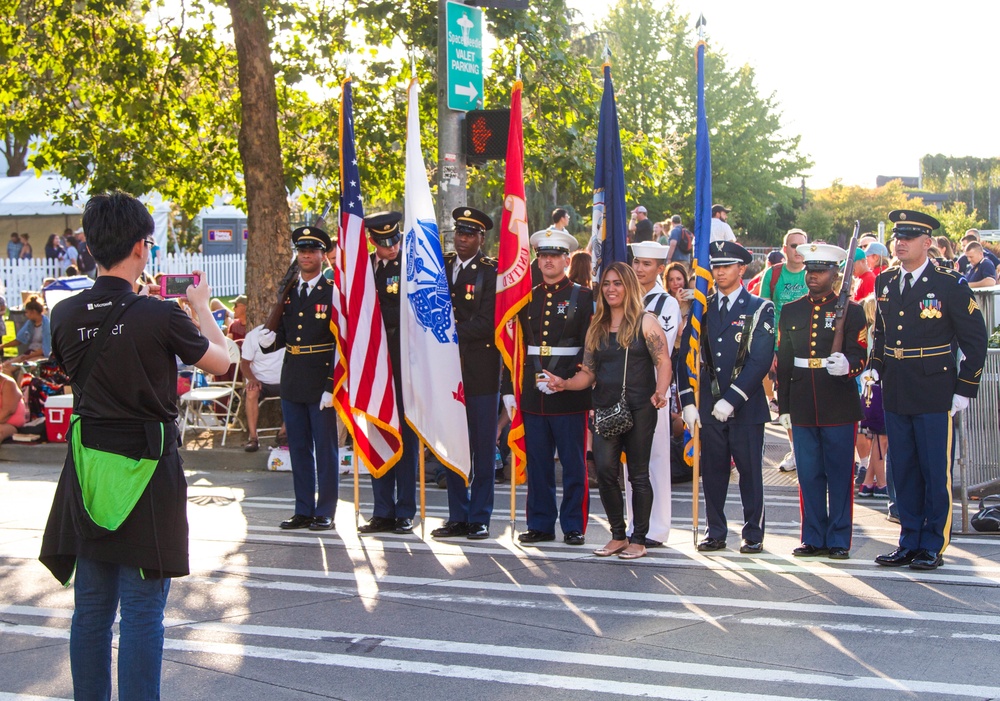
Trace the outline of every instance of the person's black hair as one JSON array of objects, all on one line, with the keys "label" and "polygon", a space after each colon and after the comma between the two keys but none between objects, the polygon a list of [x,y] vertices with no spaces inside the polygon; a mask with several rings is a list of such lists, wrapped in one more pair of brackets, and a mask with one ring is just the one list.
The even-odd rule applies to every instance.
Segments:
[{"label": "person's black hair", "polygon": [[556,208],[552,213],[552,223],[556,224],[563,218],[568,216],[568,212],[563,208]]},{"label": "person's black hair", "polygon": [[23,304],[23,309],[27,311],[29,310],[40,314],[44,313],[44,307],[37,296],[33,295]]},{"label": "person's black hair", "polygon": [[83,215],[83,227],[88,247],[95,260],[105,269],[110,269],[128,257],[136,243],[145,239],[154,233],[154,225],[153,220],[145,205],[130,194],[120,191],[115,191],[95,195],[86,203]]}]

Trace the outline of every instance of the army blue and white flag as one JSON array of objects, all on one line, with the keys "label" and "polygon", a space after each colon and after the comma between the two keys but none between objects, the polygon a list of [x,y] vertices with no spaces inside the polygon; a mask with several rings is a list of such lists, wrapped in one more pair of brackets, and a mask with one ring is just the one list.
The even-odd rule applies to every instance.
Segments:
[{"label": "army blue and white flag", "polygon": [[468,481],[471,461],[457,330],[435,213],[421,148],[418,98],[419,84],[415,78],[408,88],[408,100],[404,203],[404,237],[400,252],[404,273],[402,277],[400,335],[403,402],[405,418],[414,431],[446,467],[460,474]]}]

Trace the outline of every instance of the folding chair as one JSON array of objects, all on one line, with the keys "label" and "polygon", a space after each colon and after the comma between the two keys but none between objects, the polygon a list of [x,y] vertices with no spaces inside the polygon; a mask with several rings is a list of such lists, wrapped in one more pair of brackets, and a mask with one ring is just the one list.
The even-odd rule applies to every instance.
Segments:
[{"label": "folding chair", "polygon": [[183,408],[180,426],[182,444],[188,428],[195,427],[200,430],[223,431],[222,446],[224,447],[231,421],[234,421],[239,430],[246,430],[239,416],[242,384],[240,380],[240,349],[232,339],[226,338],[227,349],[231,363],[235,363],[233,378],[225,382],[210,382],[205,386],[195,387],[179,397],[179,402]]}]

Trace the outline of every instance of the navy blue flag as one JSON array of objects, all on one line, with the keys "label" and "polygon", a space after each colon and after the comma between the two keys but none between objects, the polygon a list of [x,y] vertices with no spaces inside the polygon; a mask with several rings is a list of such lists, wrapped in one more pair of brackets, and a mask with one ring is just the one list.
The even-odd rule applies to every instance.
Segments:
[{"label": "navy blue flag", "polygon": [[594,268],[599,278],[607,267],[618,261],[627,262],[627,224],[623,162],[618,118],[609,62],[603,64],[604,84],[600,113],[596,151],[596,161],[593,202],[593,242]]},{"label": "navy blue flag", "polygon": [[711,159],[708,128],[705,105],[704,55],[705,43],[699,42],[696,48],[697,84],[697,110],[695,171],[694,250],[693,270],[696,274],[696,288],[689,322],[691,326],[690,344],[687,360],[691,387],[697,402],[700,361],[700,338],[707,295],[711,278],[709,256],[709,248],[711,232],[712,184]]}]

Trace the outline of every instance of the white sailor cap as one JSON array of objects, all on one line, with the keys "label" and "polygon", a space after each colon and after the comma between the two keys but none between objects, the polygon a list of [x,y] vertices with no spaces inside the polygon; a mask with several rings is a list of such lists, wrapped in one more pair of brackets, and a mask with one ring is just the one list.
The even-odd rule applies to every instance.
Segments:
[{"label": "white sailor cap", "polygon": [[806,270],[823,270],[834,269],[847,259],[848,254],[846,250],[835,245],[818,243],[800,244],[796,250],[803,257]]},{"label": "white sailor cap", "polygon": [[579,244],[575,237],[563,230],[559,230],[554,228],[550,228],[533,233],[529,239],[530,245],[536,249],[536,253],[541,253],[546,252],[567,254],[579,249]]},{"label": "white sailor cap", "polygon": [[666,260],[669,249],[668,247],[653,241],[646,241],[629,244],[634,257],[639,258],[647,258],[657,260]]}]

